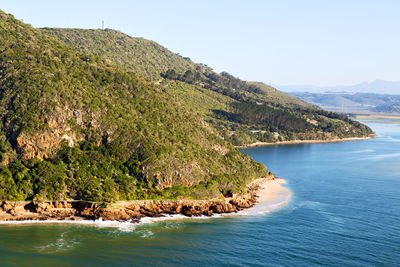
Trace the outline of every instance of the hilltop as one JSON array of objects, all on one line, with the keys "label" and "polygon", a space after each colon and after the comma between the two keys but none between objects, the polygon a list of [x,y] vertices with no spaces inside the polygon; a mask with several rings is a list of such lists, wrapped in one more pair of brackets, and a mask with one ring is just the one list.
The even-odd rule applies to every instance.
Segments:
[{"label": "hilltop", "polygon": [[218,135],[198,113],[191,111],[181,99],[166,89],[144,79],[121,64],[117,64],[92,53],[77,50],[35,28],[16,20],[13,16],[0,11],[0,200],[74,200],[109,201],[139,199],[174,199],[181,197],[198,199],[219,198],[245,191],[247,183],[256,178],[268,176],[268,169],[239,151]]},{"label": "hilltop", "polygon": [[217,132],[221,137],[235,145],[243,145],[258,142],[272,142],[294,140],[306,140],[321,139],[326,140],[353,137],[364,137],[372,133],[371,129],[360,123],[353,121],[342,115],[325,111],[318,107],[286,94],[264,83],[244,81],[226,72],[216,73],[206,65],[193,62],[190,58],[181,56],[152,41],[141,38],[135,38],[114,30],[64,29],[43,28],[42,32],[55,38],[81,52],[101,57],[127,71],[135,73],[151,82],[158,84],[167,91],[179,98],[188,108],[203,117]]}]

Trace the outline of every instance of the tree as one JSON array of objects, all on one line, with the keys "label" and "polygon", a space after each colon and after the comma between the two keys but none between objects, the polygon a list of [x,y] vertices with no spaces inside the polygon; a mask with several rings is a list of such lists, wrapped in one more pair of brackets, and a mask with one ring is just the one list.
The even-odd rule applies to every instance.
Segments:
[{"label": "tree", "polygon": [[173,69],[168,69],[164,75],[164,78],[174,80],[176,80],[178,75],[177,74],[175,70]]}]

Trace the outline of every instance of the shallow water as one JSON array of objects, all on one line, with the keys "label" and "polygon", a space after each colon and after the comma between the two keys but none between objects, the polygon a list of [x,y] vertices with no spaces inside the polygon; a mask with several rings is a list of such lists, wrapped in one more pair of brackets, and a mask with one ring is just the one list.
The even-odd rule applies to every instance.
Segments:
[{"label": "shallow water", "polygon": [[[95,265],[103,266],[118,265],[196,266],[225,265],[246,266],[250,265],[297,266],[325,265],[336,266],[366,266],[377,265],[400,266],[400,124],[382,124],[368,123],[380,136],[373,140],[325,144],[282,145],[247,149],[243,150],[257,160],[265,164],[277,175],[285,179],[294,194],[289,204],[275,212],[249,216],[233,216],[218,218],[185,219],[181,218],[170,221],[160,221],[136,225],[127,223],[112,227],[101,223],[92,225],[50,224],[20,225],[0,225],[0,265],[80,266]],[[271,206],[253,210],[252,214],[261,212]],[[282,199],[276,202],[279,207]]]}]

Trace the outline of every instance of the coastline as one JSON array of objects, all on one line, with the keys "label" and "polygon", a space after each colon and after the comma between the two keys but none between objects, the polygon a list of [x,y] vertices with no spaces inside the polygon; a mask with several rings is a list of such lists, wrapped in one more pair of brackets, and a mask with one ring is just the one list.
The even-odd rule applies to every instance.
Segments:
[{"label": "coastline", "polygon": [[218,215],[248,215],[269,212],[277,209],[277,201],[282,195],[286,195],[283,201],[278,201],[280,207],[289,201],[291,196],[291,191],[281,185],[287,183],[283,179],[275,177],[258,178],[248,185],[248,193],[220,199],[206,200],[143,200],[123,201],[117,202],[107,207],[102,207],[100,203],[93,203],[81,201],[70,201],[18,202],[6,201],[0,202],[0,224],[27,223],[70,223],[95,224],[100,222],[108,224],[113,222],[136,223],[147,221],[168,219],[175,216],[182,218],[199,217],[208,217]]},{"label": "coastline", "polygon": [[325,143],[333,143],[351,141],[361,141],[365,140],[374,139],[376,135],[370,135],[372,136],[364,137],[354,137],[337,139],[333,139],[325,140],[321,139],[307,140],[297,140],[287,141],[267,142],[257,142],[249,144],[237,146],[234,147],[239,148],[246,148],[255,147],[266,146],[277,145],[304,144]]}]

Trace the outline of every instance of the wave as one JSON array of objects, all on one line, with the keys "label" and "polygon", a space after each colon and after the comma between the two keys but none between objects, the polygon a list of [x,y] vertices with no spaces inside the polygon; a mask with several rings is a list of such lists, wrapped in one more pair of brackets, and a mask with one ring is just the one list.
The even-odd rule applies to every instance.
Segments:
[{"label": "wave", "polygon": [[376,151],[373,149],[364,149],[363,150],[349,151],[348,153],[353,154],[368,153],[372,153]]}]

